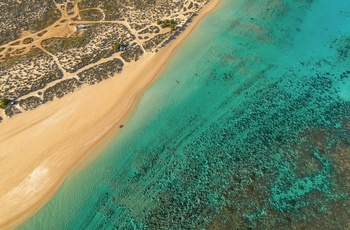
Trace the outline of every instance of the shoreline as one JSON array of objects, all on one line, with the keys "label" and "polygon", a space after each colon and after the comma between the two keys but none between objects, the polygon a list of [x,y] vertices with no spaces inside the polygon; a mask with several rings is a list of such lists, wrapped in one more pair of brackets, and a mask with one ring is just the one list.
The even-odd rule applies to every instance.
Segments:
[{"label": "shoreline", "polygon": [[110,142],[111,134],[116,133],[123,121],[132,111],[143,93],[162,72],[177,49],[193,31],[201,20],[219,5],[220,0],[212,0],[204,6],[192,20],[186,25],[186,29],[178,35],[156,53],[146,53],[135,63],[129,65],[119,74],[98,84],[86,87],[40,107],[9,119],[0,124],[0,173],[7,178],[0,178],[0,229],[15,228],[33,215],[52,198],[70,172],[96,157],[100,150]]}]

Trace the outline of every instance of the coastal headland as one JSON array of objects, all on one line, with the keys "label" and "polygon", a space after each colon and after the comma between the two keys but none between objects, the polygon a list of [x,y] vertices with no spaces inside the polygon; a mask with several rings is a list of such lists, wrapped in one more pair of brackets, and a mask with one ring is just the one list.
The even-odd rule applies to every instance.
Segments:
[{"label": "coastal headland", "polygon": [[[218,5],[219,0],[212,0],[202,5],[199,11],[188,18],[185,23],[170,35],[162,39],[160,43],[155,42],[143,43],[143,47],[133,43],[128,44],[129,54],[123,56],[123,52],[117,52],[112,54],[100,53],[102,61],[98,60],[82,67],[77,62],[73,60],[75,56],[69,52],[63,52],[55,50],[60,44],[67,45],[73,44],[66,41],[52,41],[48,36],[44,39],[39,36],[14,44],[21,50],[27,42],[40,44],[40,48],[22,49],[30,55],[32,51],[41,53],[37,62],[42,63],[43,69],[55,66],[57,71],[51,74],[53,81],[45,86],[44,98],[36,99],[40,84],[37,90],[25,95],[32,97],[29,102],[23,101],[12,106],[8,113],[12,114],[21,109],[26,111],[5,119],[0,124],[0,172],[2,176],[0,180],[0,229],[13,228],[31,216],[50,199],[71,170],[79,164],[87,156],[104,143],[109,135],[122,127],[123,121],[133,108],[142,92],[151,84],[160,73],[178,46],[188,37],[200,20]],[[104,25],[100,28],[86,22],[93,32],[101,30],[115,31],[119,29],[112,26]],[[91,45],[90,49],[83,49],[89,55],[102,49],[97,49],[100,40],[97,39],[95,44]],[[78,6],[74,5],[68,9],[73,12],[61,18],[59,23],[65,23],[69,15],[74,15]],[[67,91],[75,93],[62,92],[63,87],[56,86],[56,79],[61,79],[60,85],[72,87]],[[74,23],[57,26],[64,26],[69,33]],[[51,38],[62,36],[49,29]],[[3,91],[19,96],[23,91]],[[37,107],[36,102],[41,103],[42,99],[49,102]],[[133,37],[126,33],[124,42]],[[8,44],[2,51],[13,50]],[[34,70],[40,79],[40,70]],[[85,21],[80,20],[78,25],[85,24]],[[110,64],[118,69],[109,69]],[[102,15],[101,21],[109,15]],[[106,64],[101,67],[94,64]],[[113,44],[119,48],[121,44]],[[96,9],[96,16],[100,10]],[[104,72],[109,72],[105,77]],[[46,36],[44,32],[41,36]]]}]

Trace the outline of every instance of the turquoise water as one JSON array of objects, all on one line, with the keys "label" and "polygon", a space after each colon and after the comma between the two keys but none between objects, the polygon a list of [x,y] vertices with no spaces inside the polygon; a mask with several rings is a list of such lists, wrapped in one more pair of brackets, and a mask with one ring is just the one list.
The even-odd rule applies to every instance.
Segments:
[{"label": "turquoise water", "polygon": [[145,92],[135,110],[111,143],[100,156],[80,172],[70,175],[53,199],[18,229],[226,229],[350,229],[350,204],[349,200],[350,178],[350,1],[340,0],[238,0],[232,1],[224,0],[220,8],[205,19],[177,53],[161,77]]}]

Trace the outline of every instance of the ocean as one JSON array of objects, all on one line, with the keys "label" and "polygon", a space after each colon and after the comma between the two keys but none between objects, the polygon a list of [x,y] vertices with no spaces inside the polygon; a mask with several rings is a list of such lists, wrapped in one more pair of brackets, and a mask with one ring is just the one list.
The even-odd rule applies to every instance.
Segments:
[{"label": "ocean", "polygon": [[349,200],[350,180],[350,0],[223,0],[219,8],[203,20],[193,33],[178,50],[166,69],[152,86],[146,90],[130,116],[99,155],[85,167],[70,174],[57,193],[41,210],[18,228],[22,230],[33,229],[67,230],[84,229],[350,229],[350,204]]}]

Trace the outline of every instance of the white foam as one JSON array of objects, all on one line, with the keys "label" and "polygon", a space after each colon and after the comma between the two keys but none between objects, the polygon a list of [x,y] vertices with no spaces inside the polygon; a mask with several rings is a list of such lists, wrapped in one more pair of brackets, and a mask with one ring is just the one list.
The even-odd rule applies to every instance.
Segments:
[{"label": "white foam", "polygon": [[[49,169],[42,164],[36,168],[17,186],[8,192],[7,194],[0,198],[0,203],[6,207],[2,210],[6,210],[11,207],[15,209],[20,209],[21,207],[25,207],[30,203],[34,201],[34,196],[43,189],[49,180],[47,176],[49,171]],[[1,211],[0,212],[0,216],[2,216]]]}]

